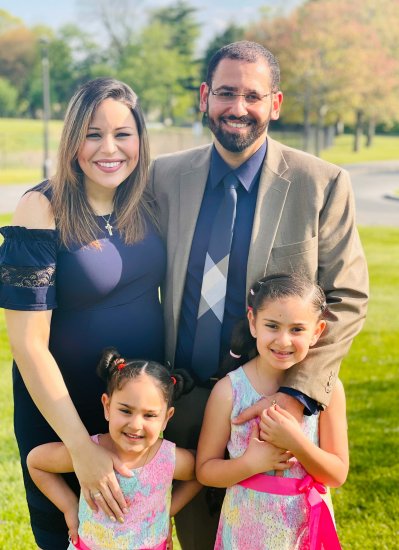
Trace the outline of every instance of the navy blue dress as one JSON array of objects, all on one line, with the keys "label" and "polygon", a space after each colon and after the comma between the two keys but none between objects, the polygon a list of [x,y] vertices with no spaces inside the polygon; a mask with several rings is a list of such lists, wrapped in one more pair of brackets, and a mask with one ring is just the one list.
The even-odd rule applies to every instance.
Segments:
[{"label": "navy blue dress", "polygon": [[[75,245],[68,249],[60,244],[57,230],[29,230],[23,227],[12,226],[0,228],[5,241],[0,249],[0,306],[7,309],[29,311],[52,310],[49,348],[59,367],[77,410],[90,435],[107,431],[100,399],[105,387],[94,371],[104,348],[113,345],[126,357],[163,361],[164,341],[163,320],[158,290],[165,273],[166,255],[164,244],[151,222],[147,220],[146,234],[143,240],[132,245],[126,245],[115,228],[115,220],[109,220],[114,227],[112,237],[105,229],[106,222],[99,216],[98,221],[100,229],[97,236],[100,247]],[[32,448],[42,443],[59,440],[37,409],[29,395],[15,363],[13,373],[15,432],[19,448],[33,531],[38,545],[45,550],[59,550],[68,546],[63,515],[41,493],[32,482],[26,469],[26,456]],[[33,189],[43,191],[41,184]]]}]

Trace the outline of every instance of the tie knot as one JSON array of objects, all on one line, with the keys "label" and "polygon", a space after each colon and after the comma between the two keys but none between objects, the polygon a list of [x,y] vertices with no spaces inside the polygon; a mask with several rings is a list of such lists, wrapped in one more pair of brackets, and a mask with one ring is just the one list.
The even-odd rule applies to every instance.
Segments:
[{"label": "tie knot", "polygon": [[237,177],[234,173],[229,173],[223,180],[224,189],[231,188],[237,189],[238,185],[239,185],[239,181]]}]

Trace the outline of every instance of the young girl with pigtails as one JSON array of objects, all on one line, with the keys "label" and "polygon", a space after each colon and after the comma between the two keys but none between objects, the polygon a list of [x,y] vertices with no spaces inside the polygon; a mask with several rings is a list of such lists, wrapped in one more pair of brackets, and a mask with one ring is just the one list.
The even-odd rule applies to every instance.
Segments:
[{"label": "young girl with pigtails", "polygon": [[[105,418],[109,424],[109,433],[93,435],[93,441],[117,456],[132,472],[132,477],[124,477],[116,474],[128,505],[125,517],[115,518],[110,510],[107,516],[100,508],[93,512],[82,495],[79,500],[60,474],[73,471],[73,464],[69,453],[63,443],[49,443],[36,447],[29,453],[27,461],[30,474],[38,487],[64,514],[70,537],[70,549],[77,548],[83,550],[130,550],[137,549],[167,550],[170,527],[170,517],[176,514],[199,490],[201,486],[195,479],[195,459],[193,454],[186,449],[176,448],[174,444],[160,437],[174,411],[172,401],[191,389],[193,382],[183,370],[171,373],[158,362],[122,358],[116,349],[109,348],[104,351],[96,372],[106,382],[106,392],[101,397]],[[91,495],[98,505],[104,497],[102,492]],[[171,498],[172,480],[183,480],[174,490]]]},{"label": "young girl with pigtails", "polygon": [[[304,416],[301,423],[276,403],[262,413],[260,424],[255,420],[239,425],[231,422],[242,410],[254,404],[263,397],[275,394],[282,382],[285,371],[305,358],[310,347],[315,345],[326,326],[327,311],[324,293],[321,288],[303,276],[282,274],[263,278],[254,284],[249,293],[247,319],[238,326],[233,334],[228,374],[216,384],[208,401],[197,452],[197,479],[205,485],[227,488],[221,514],[215,546],[215,550],[338,550],[340,546],[333,521],[331,501],[328,497],[327,487],[338,487],[346,480],[349,465],[345,398],[342,382],[337,381],[329,408],[315,415]],[[226,445],[230,458],[224,458]]]}]

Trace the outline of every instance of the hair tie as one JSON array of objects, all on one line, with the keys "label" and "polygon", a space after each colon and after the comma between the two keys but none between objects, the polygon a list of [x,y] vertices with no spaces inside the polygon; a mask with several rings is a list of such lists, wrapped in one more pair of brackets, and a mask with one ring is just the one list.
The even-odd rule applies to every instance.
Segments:
[{"label": "hair tie", "polygon": [[242,356],[234,353],[233,352],[231,349],[229,352],[230,356],[236,359],[240,359],[241,357]]},{"label": "hair tie", "polygon": [[248,306],[247,309],[249,311],[253,311],[253,307],[252,306]]},{"label": "hair tie", "polygon": [[176,385],[177,380],[176,379],[174,376],[171,376],[171,378],[173,385]]},{"label": "hair tie", "polygon": [[118,371],[122,370],[126,365],[125,359],[121,358],[119,358],[115,360],[114,363]]}]

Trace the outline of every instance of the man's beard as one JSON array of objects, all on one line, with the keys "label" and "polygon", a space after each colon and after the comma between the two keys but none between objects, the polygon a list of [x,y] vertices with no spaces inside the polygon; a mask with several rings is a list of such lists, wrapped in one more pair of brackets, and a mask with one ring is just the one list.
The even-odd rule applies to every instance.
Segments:
[{"label": "man's beard", "polygon": [[231,152],[241,152],[252,145],[259,137],[266,133],[269,124],[269,120],[262,124],[256,123],[252,117],[244,116],[239,118],[233,117],[221,117],[227,120],[232,120],[235,122],[248,123],[252,123],[247,134],[231,133],[222,129],[220,122],[216,122],[213,118],[209,116],[209,111],[207,108],[206,117],[206,123],[207,125],[218,141],[225,149]]}]

